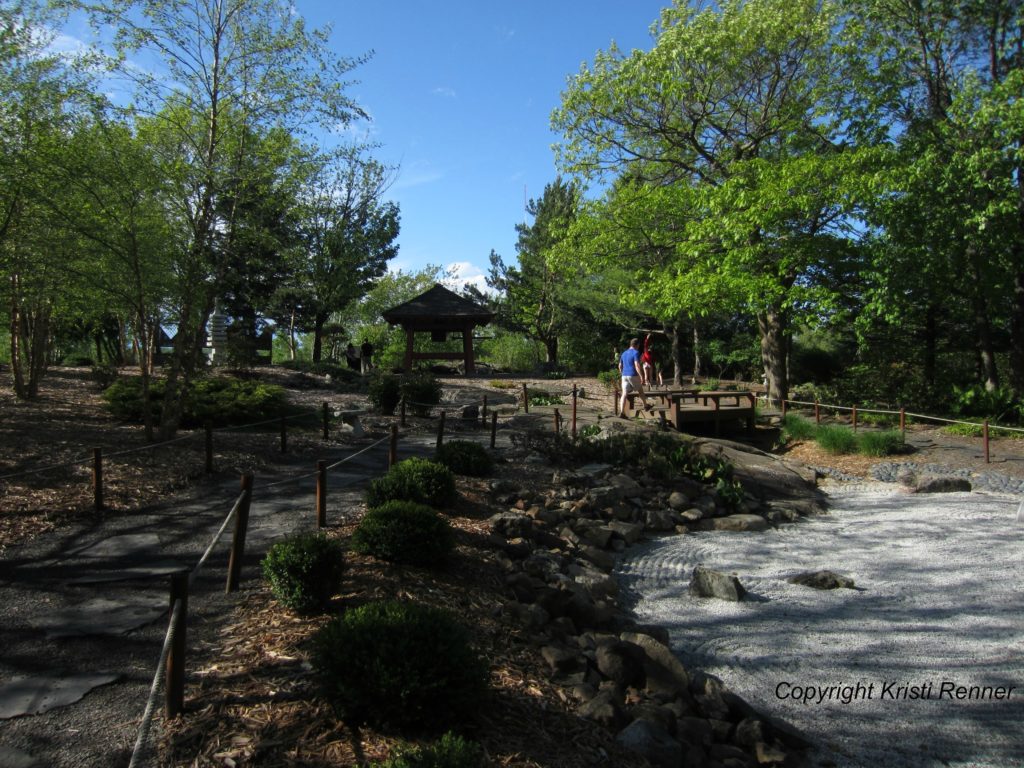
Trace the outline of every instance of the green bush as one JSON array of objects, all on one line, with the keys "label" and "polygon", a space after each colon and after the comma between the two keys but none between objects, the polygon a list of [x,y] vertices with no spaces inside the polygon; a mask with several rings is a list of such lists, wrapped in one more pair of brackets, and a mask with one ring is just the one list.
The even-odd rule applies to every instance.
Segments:
[{"label": "green bush", "polygon": [[564,404],[563,400],[560,396],[552,394],[544,390],[528,388],[527,395],[530,405],[533,406],[559,405]]},{"label": "green bush", "polygon": [[443,465],[429,460],[414,457],[397,463],[384,475],[371,481],[367,493],[367,502],[370,507],[376,507],[392,500],[403,500],[426,504],[435,508],[440,508],[452,502],[456,495],[454,477],[451,471]]},{"label": "green bush", "polygon": [[602,370],[597,373],[596,378],[605,386],[608,391],[612,390],[621,378],[621,374],[616,370]]},{"label": "green bush", "polygon": [[401,382],[400,389],[401,395],[405,398],[411,413],[418,416],[425,416],[429,415],[431,408],[441,403],[442,385],[431,373],[419,372],[406,376]]},{"label": "green bush", "polygon": [[401,378],[397,375],[383,372],[378,370],[371,375],[369,384],[368,397],[372,405],[386,415],[393,414],[400,401],[402,395],[401,388]]},{"label": "green bush", "polygon": [[454,538],[450,524],[429,506],[407,501],[390,501],[370,510],[363,518],[353,535],[351,545],[355,551],[392,562],[423,566],[431,566],[439,564],[445,560],[454,546]]},{"label": "green bush", "polygon": [[456,474],[477,477],[485,477],[491,473],[493,466],[493,460],[491,456],[482,446],[475,442],[464,440],[452,440],[442,444],[437,450],[435,460],[447,467]]},{"label": "green bush", "polygon": [[399,601],[383,601],[371,603],[347,612],[326,626],[314,637],[312,663],[320,678],[326,696],[344,718],[353,724],[367,723],[383,730],[437,732],[472,718],[478,710],[486,687],[487,669],[470,645],[468,632],[446,612],[431,607]]},{"label": "green bush", "polygon": [[901,453],[904,449],[904,443],[902,435],[899,431],[890,430],[886,431],[867,431],[859,433],[857,444],[859,453],[869,456],[880,457]]},{"label": "green bush", "polygon": [[518,383],[510,380],[492,380],[488,382],[489,386],[499,389],[512,389],[519,387]]},{"label": "green bush", "polygon": [[788,442],[794,440],[804,440],[813,439],[818,428],[815,423],[803,417],[793,414],[787,414],[782,418],[781,427],[782,430],[781,435],[783,442]]},{"label": "green bush", "polygon": [[843,426],[823,425],[818,428],[815,439],[819,446],[827,452],[834,455],[850,454],[856,452],[858,446],[857,437],[851,429]]},{"label": "green bush", "polygon": [[1009,388],[1001,388],[990,391],[980,384],[976,384],[967,388],[953,387],[953,399],[952,408],[954,416],[985,418],[994,421],[1011,421],[1015,424],[1019,418],[1019,406],[1014,394]]},{"label": "green bush", "polygon": [[[283,388],[254,381],[245,381],[224,377],[211,377],[194,381],[182,400],[184,408],[181,423],[185,427],[198,427],[209,421],[215,426],[242,425],[269,420],[284,414],[287,408],[286,394]],[[120,418],[139,422],[143,421],[142,381],[140,377],[126,377],[116,381],[104,391],[103,396],[111,413]],[[159,416],[167,383],[162,379],[151,379],[150,384],[149,408],[155,417]]]},{"label": "green bush", "polygon": [[262,562],[262,573],[269,583],[274,596],[287,607],[301,614],[312,613],[325,608],[340,586],[344,564],[342,547],[339,543],[320,534],[308,533],[291,537],[272,546]]},{"label": "green bush", "polygon": [[403,750],[396,756],[383,763],[373,763],[371,768],[480,768],[483,764],[483,754],[478,744],[449,732],[433,744]]}]

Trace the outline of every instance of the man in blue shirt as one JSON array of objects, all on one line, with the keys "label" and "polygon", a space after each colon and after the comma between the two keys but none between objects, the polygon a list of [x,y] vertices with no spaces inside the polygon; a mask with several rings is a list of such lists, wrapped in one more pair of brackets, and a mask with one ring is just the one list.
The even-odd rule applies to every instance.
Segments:
[{"label": "man in blue shirt", "polygon": [[640,363],[639,338],[633,338],[630,342],[629,348],[621,354],[618,366],[621,377],[621,386],[622,392],[619,407],[619,415],[625,419],[625,407],[628,393],[634,392],[642,399],[644,408],[649,408],[641,382],[640,371]]}]

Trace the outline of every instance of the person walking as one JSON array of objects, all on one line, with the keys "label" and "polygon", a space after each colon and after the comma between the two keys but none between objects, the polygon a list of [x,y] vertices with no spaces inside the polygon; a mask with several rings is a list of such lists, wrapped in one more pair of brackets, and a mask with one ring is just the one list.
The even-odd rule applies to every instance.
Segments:
[{"label": "person walking", "polygon": [[618,365],[621,378],[621,384],[622,392],[618,412],[619,417],[625,418],[625,408],[628,394],[635,392],[642,400],[644,409],[649,409],[649,405],[642,385],[640,371],[640,361],[639,338],[632,338],[628,348],[621,354]]},{"label": "person walking", "polygon": [[365,338],[360,348],[360,357],[363,375],[370,373],[372,366],[372,357],[374,349],[371,343]]},{"label": "person walking", "polygon": [[[650,348],[650,344],[651,334],[647,334],[644,341],[643,350],[640,358],[641,364],[641,382],[643,386],[649,389],[653,389],[655,385],[656,363],[653,353]],[[661,387],[662,381],[660,371],[657,371],[657,385]]]}]

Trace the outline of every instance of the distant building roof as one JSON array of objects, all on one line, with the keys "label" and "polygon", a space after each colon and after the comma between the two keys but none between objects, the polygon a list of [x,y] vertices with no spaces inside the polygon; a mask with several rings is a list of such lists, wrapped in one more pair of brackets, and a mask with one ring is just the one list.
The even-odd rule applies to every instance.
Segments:
[{"label": "distant building roof", "polygon": [[494,313],[469,299],[459,295],[439,284],[435,284],[432,288],[408,301],[383,312],[382,316],[391,325],[412,323],[421,328],[449,326],[462,327],[468,321],[484,325],[493,319]]}]

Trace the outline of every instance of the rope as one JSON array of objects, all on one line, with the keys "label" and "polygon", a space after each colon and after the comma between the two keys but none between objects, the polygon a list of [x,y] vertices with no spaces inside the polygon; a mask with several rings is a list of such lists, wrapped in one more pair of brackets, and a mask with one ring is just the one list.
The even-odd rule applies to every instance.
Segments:
[{"label": "rope", "polygon": [[174,604],[171,614],[170,621],[154,676],[149,695],[129,764],[129,768],[136,768],[144,746],[148,740],[149,734],[156,705],[156,699],[159,692],[162,675],[175,634],[175,630],[182,608],[182,602],[179,598]]},{"label": "rope", "polygon": [[0,475],[0,481],[18,477],[44,473],[52,470],[76,466],[81,464],[93,461],[92,456],[78,460],[49,466],[33,470],[28,470],[4,475]]},{"label": "rope", "polygon": [[224,533],[230,521],[237,513],[246,495],[243,490],[236,500],[233,506],[207,548],[189,575],[189,586],[191,587],[200,570],[203,566]]},{"label": "rope", "polygon": [[390,437],[386,437],[380,439],[373,443],[372,443],[361,450],[346,457],[326,467],[327,470],[332,469],[364,453],[390,439]]}]

